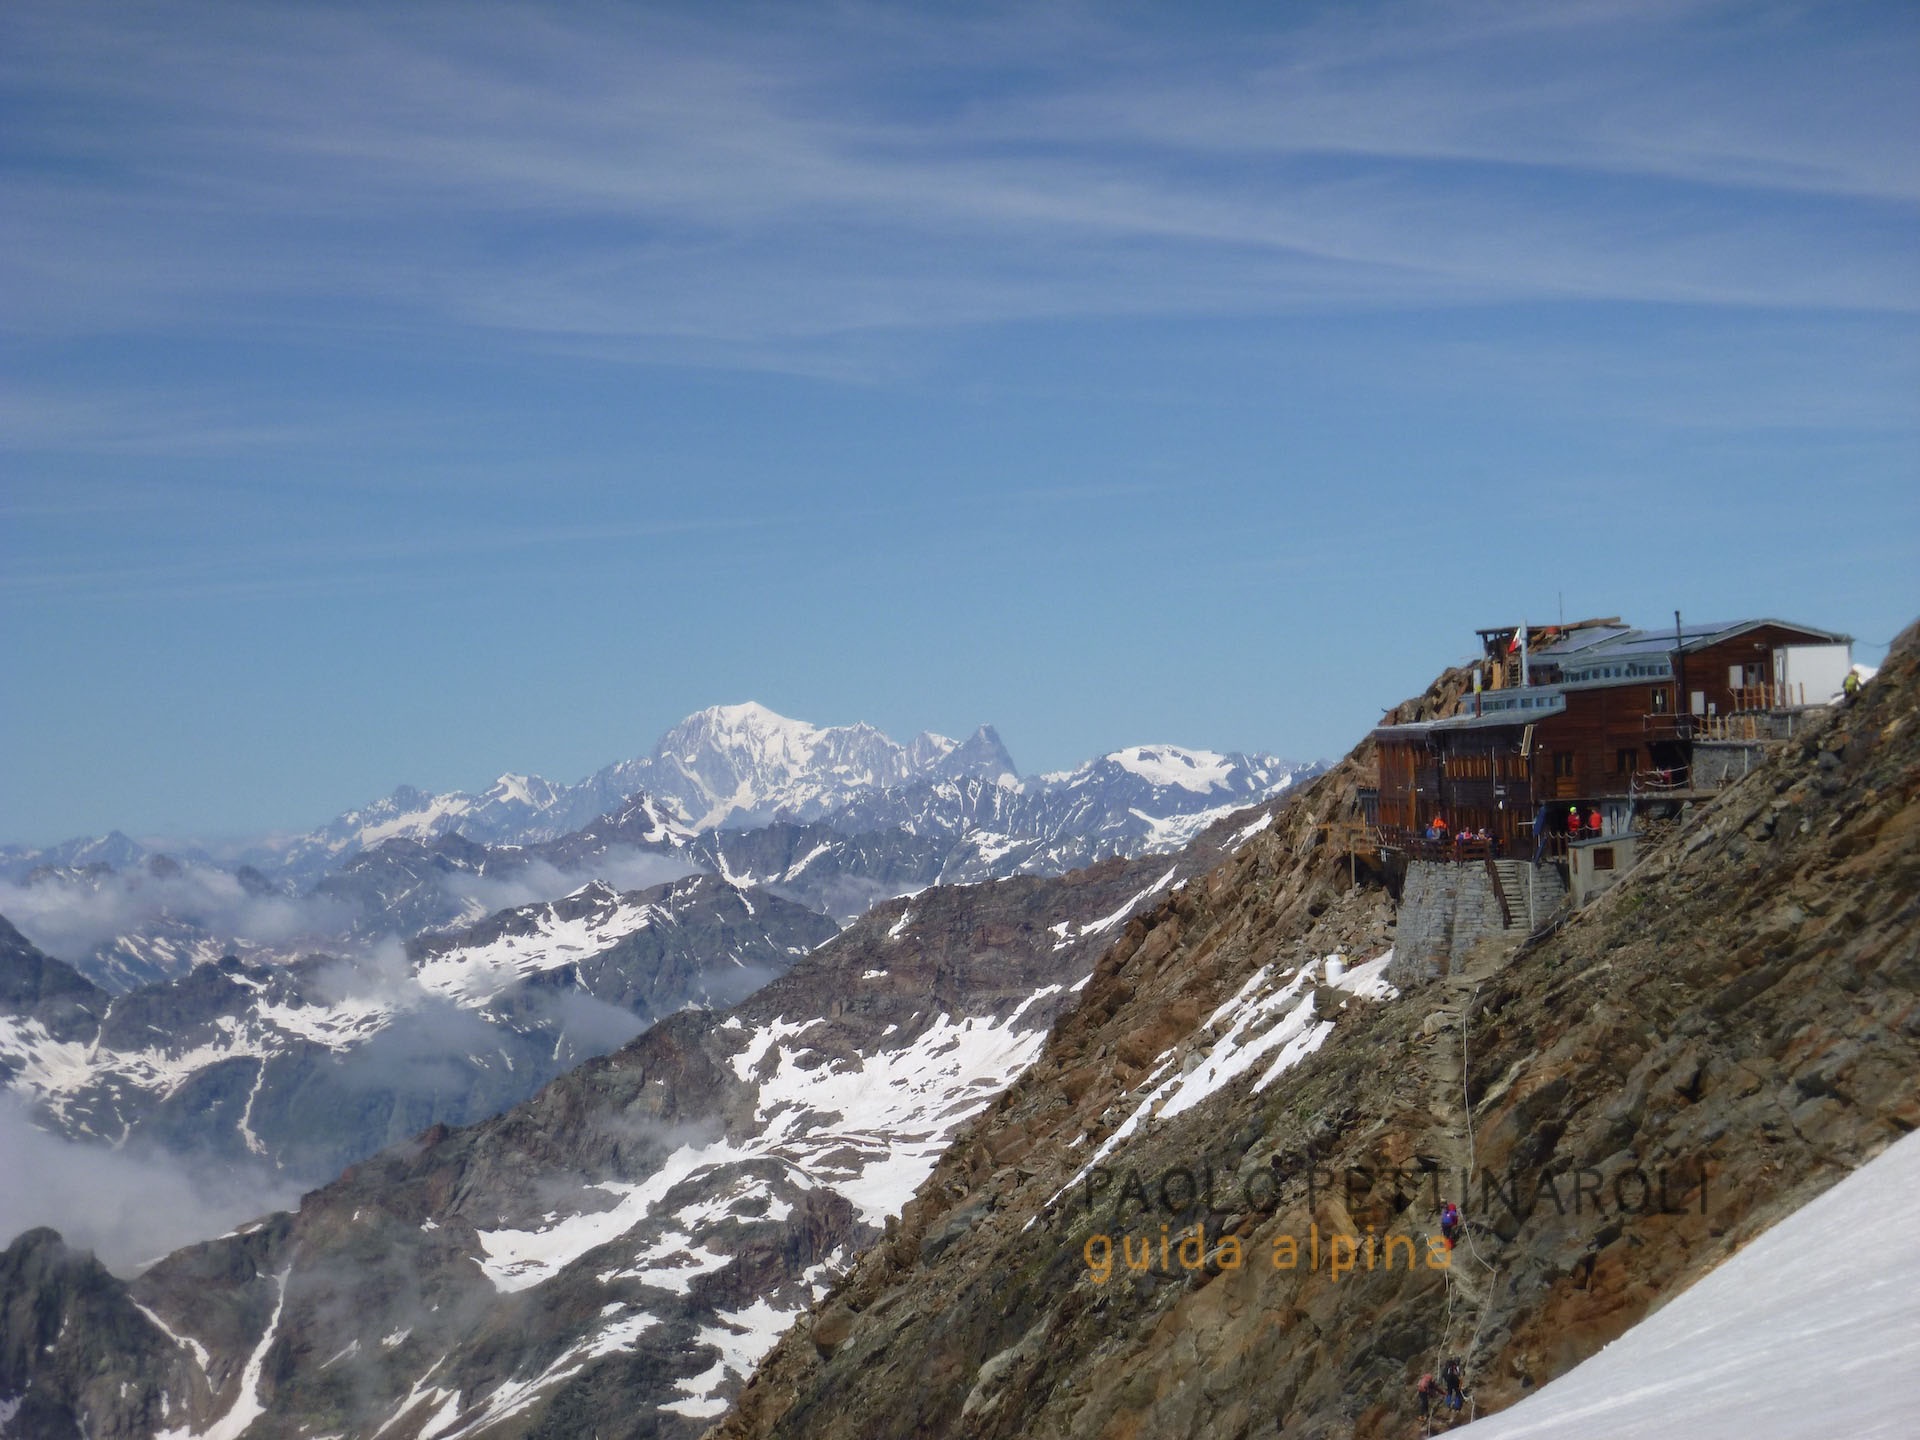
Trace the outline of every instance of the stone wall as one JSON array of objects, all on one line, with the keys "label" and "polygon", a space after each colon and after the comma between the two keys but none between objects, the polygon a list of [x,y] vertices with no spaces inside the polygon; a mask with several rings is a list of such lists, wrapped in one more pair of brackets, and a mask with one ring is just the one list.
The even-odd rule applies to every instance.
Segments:
[{"label": "stone wall", "polygon": [[1463,864],[1414,860],[1409,865],[1396,918],[1395,959],[1387,974],[1392,983],[1405,988],[1460,969],[1475,946],[1487,938],[1501,938],[1516,943],[1544,922],[1566,899],[1567,887],[1556,864],[1549,863],[1534,867],[1522,860],[1500,860],[1503,889],[1514,924],[1507,928],[1484,863]]},{"label": "stone wall", "polygon": [[[1480,939],[1505,932],[1501,912],[1484,864],[1412,860],[1409,864],[1396,922],[1395,957],[1388,978],[1404,988],[1455,970]],[[1509,897],[1516,911],[1524,909],[1524,897]]]},{"label": "stone wall", "polygon": [[1760,766],[1766,760],[1767,748],[1762,742],[1696,741],[1693,747],[1691,783],[1693,788],[1700,790],[1717,790],[1736,782],[1752,769]]}]

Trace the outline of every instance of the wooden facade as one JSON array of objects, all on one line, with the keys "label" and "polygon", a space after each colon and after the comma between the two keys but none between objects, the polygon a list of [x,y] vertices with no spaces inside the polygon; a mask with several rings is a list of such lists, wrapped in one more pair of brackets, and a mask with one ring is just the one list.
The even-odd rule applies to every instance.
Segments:
[{"label": "wooden facade", "polygon": [[1846,637],[1776,622],[1747,622],[1684,635],[1677,646],[1609,620],[1529,631],[1528,686],[1516,686],[1515,631],[1481,631],[1488,658],[1485,695],[1464,697],[1453,714],[1437,720],[1376,729],[1379,768],[1378,827],[1385,838],[1419,836],[1438,815],[1452,832],[1487,830],[1504,852],[1530,851],[1536,808],[1545,801],[1553,834],[1565,834],[1568,807],[1609,808],[1687,789],[1696,716],[1726,716],[1780,696],[1774,685],[1775,651],[1792,645],[1846,642]]},{"label": "wooden facade", "polygon": [[[1775,651],[1804,641],[1805,632],[1771,623],[1684,654],[1684,687],[1689,713],[1728,715],[1754,710],[1767,710],[1797,701],[1776,695]],[[1743,677],[1737,686],[1734,675]]]}]

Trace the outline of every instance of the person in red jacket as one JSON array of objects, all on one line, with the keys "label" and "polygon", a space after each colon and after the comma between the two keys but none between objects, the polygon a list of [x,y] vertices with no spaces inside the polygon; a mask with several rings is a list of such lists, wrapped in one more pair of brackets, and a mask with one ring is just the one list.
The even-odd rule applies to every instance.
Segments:
[{"label": "person in red jacket", "polygon": [[1602,816],[1596,807],[1590,811],[1587,821],[1587,828],[1592,836],[1598,837],[1602,829]]},{"label": "person in red jacket", "polygon": [[1419,1400],[1419,1416],[1424,1420],[1428,1418],[1432,1407],[1441,1395],[1441,1387],[1430,1372],[1422,1375],[1415,1389]]},{"label": "person in red jacket", "polygon": [[1582,823],[1577,806],[1570,806],[1568,811],[1567,832],[1570,839],[1578,839],[1581,833]]}]

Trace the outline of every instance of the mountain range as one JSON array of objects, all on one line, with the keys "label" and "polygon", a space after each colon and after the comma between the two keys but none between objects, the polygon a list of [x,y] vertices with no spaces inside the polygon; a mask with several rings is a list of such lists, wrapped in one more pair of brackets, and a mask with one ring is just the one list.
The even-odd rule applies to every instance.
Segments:
[{"label": "mountain range", "polygon": [[988,779],[1014,778],[1013,763],[991,727],[983,727],[965,744],[927,732],[903,746],[867,724],[822,728],[749,703],[703,709],[670,728],[648,755],[610,764],[570,786],[530,775],[502,774],[486,791],[430,794],[406,785],[283,845],[272,858],[279,871],[304,879],[394,837],[425,841],[450,833],[485,844],[526,844],[552,840],[644,793],[675,829],[688,835],[725,828],[746,828],[775,819],[803,822],[819,818],[859,796],[920,781],[972,776]]},{"label": "mountain range", "polygon": [[750,704],[702,710],[667,732],[649,756],[609,766],[573,786],[508,774],[485,792],[430,795],[407,786],[289,842],[255,848],[234,868],[202,854],[156,854],[119,834],[40,850],[0,850],[0,909],[38,943],[107,988],[125,991],[231,954],[268,963],[375,939],[474,924],[499,907],[562,896],[592,878],[630,889],[698,871],[757,885],[848,924],[876,900],[933,884],[1062,871],[1110,856],[1173,852],[1219,816],[1278,793],[1317,767],[1168,746],[1128,748],[1065,772],[1022,779],[990,726],[959,743],[928,732],[901,746],[870,726],[816,727]]},{"label": "mountain range", "polygon": [[[960,1126],[1020,1073],[1103,949],[1134,914],[1270,820],[1258,811],[1219,825],[1176,857],[1109,860],[1073,874],[934,888],[883,903],[730,1009],[700,1005],[668,1016],[608,1060],[587,1062],[503,1117],[458,1131],[443,1124],[361,1163],[302,1202],[297,1219],[277,1216],[143,1270],[132,1289],[93,1269],[78,1277],[60,1244],[33,1231],[0,1261],[42,1314],[77,1304],[87,1315],[56,1337],[21,1385],[0,1357],[0,1395],[22,1395],[56,1434],[64,1384],[51,1378],[70,1358],[86,1354],[107,1407],[88,1416],[89,1435],[231,1435],[255,1416],[266,1349],[284,1341],[311,1358],[315,1385],[284,1424],[321,1433],[456,1433],[455,1423],[514,1429],[536,1419],[567,1432],[587,1410],[635,1414],[627,1379],[607,1390],[608,1369],[652,1376],[647,1392],[674,1434],[697,1434],[792,1317],[817,1299],[861,1248],[878,1240]],[[517,913],[453,944],[431,941],[411,953],[421,985],[448,996],[497,997],[563,960],[553,941],[632,925],[634,898],[585,893],[567,914]],[[1,990],[37,1027],[84,1039],[98,995],[59,964],[21,952]],[[368,1009],[301,1007],[289,997],[274,1012],[305,1009],[301,1029],[354,1033]],[[242,1252],[264,1264],[259,1285],[215,1281]],[[709,878],[686,881],[758,908],[768,897]],[[222,984],[258,984],[261,976],[223,964]],[[485,1391],[483,1410],[463,1419],[455,1400]],[[103,1352],[99,1336],[127,1336]]]}]

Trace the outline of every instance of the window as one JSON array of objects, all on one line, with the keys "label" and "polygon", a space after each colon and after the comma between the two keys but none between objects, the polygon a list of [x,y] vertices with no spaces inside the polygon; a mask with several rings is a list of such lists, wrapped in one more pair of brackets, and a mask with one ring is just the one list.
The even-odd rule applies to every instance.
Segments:
[{"label": "window", "polygon": [[1571,752],[1559,752],[1554,755],[1554,773],[1556,777],[1570,777],[1574,774],[1575,766],[1575,755]]},{"label": "window", "polygon": [[1658,686],[1650,689],[1650,705],[1651,713],[1661,715],[1669,713],[1670,703],[1670,691],[1668,687]]},{"label": "window", "polygon": [[1593,867],[1595,871],[1612,871],[1615,867],[1615,855],[1614,848],[1610,846],[1595,847],[1592,853]]},{"label": "window", "polygon": [[1623,775],[1629,775],[1635,772],[1637,765],[1637,748],[1621,748],[1616,751],[1616,772]]}]

